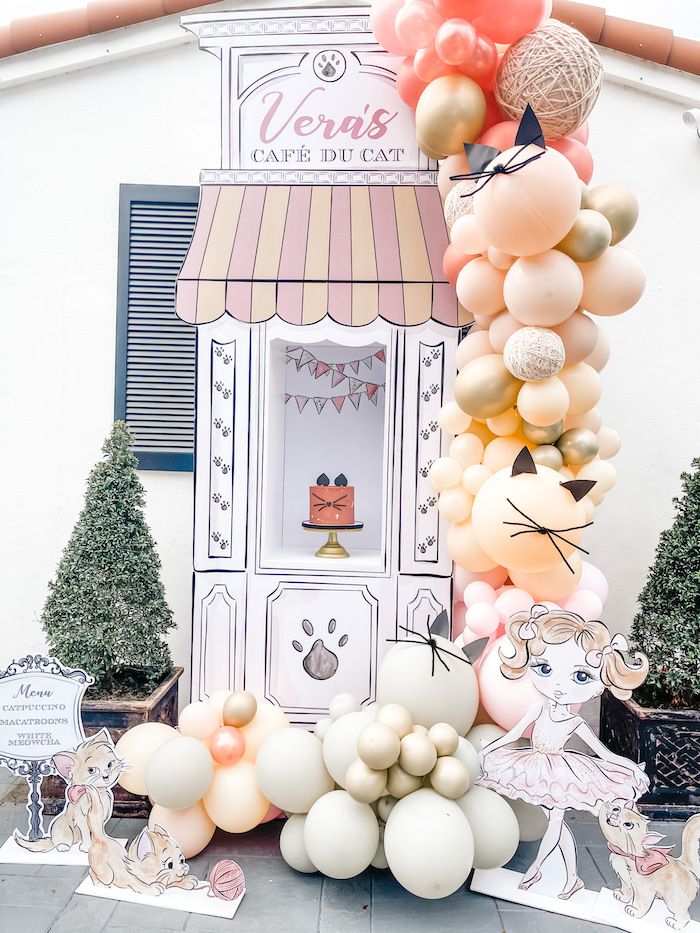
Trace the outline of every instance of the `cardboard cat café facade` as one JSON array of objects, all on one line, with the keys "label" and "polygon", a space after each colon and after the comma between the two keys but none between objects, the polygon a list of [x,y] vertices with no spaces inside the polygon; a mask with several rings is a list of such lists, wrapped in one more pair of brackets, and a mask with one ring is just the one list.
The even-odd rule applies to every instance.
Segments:
[{"label": "cardboard cat caf\u00e9 facade", "polygon": [[[194,236],[177,282],[176,314],[197,330],[197,402],[194,546],[193,699],[222,688],[247,689],[282,707],[294,722],[309,723],[324,715],[331,697],[346,690],[366,703],[374,699],[378,663],[402,627],[421,631],[443,609],[451,610],[451,565],[428,471],[446,444],[437,423],[438,411],[450,390],[460,329],[468,321],[441,269],[447,238],[434,163],[418,150],[412,114],[394,89],[397,60],[374,43],[366,11],[345,8],[308,11],[187,15],[181,22],[221,64],[221,167],[202,170],[200,204]],[[333,537],[349,556],[316,556],[329,530],[309,511],[310,504],[355,503]]]}]

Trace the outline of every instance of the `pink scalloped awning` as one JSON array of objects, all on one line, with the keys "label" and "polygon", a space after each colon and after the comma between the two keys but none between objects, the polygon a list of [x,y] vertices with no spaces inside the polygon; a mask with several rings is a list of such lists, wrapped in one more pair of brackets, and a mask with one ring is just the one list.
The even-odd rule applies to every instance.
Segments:
[{"label": "pink scalloped awning", "polygon": [[181,319],[192,324],[211,323],[226,313],[243,322],[258,323],[277,315],[290,324],[313,324],[327,315],[340,324],[358,326],[372,322],[378,316],[396,325],[418,325],[432,318],[446,325],[459,326],[472,320],[458,304],[454,290],[445,277],[441,263],[448,241],[439,192],[435,186],[247,185],[213,186],[203,185],[194,237],[177,281],[176,312]]}]

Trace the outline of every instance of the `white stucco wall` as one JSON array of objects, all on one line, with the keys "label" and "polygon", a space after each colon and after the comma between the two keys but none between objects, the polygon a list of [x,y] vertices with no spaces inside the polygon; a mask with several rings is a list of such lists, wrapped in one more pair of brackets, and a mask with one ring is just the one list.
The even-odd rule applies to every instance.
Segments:
[{"label": "white stucco wall", "polygon": [[[113,417],[118,193],[119,183],[197,184],[199,168],[217,165],[219,124],[218,63],[192,42],[9,88],[0,87],[0,185],[0,404],[2,412],[2,455],[0,459],[0,661],[44,646],[38,619],[50,579],[80,509],[85,481]],[[603,419],[623,434],[623,449],[617,460],[620,484],[597,513],[597,524],[589,538],[593,559],[610,577],[612,594],[606,618],[626,629],[660,530],[669,523],[681,471],[700,450],[697,361],[700,340],[698,234],[700,202],[700,139],[681,123],[683,104],[607,82],[591,122],[597,181],[621,181],[636,189],[642,205],[641,223],[629,241],[647,266],[650,285],[640,307],[625,316],[602,321],[612,337],[613,356],[604,374]],[[192,481],[189,474],[143,472],[148,517],[162,557],[167,594],[179,627],[171,639],[175,662],[190,667]]]}]

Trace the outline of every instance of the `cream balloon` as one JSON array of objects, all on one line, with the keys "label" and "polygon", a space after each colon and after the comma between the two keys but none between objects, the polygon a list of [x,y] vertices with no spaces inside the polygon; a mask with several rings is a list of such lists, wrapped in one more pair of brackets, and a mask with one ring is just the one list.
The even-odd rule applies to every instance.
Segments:
[{"label": "cream balloon", "polygon": [[569,398],[568,413],[575,415],[582,414],[590,410],[596,405],[602,394],[602,386],[600,377],[596,370],[584,361],[573,366],[567,366],[558,374],[558,378],[566,388]]},{"label": "cream balloon", "polygon": [[458,460],[451,457],[440,457],[435,460],[430,470],[430,480],[435,489],[439,491],[443,491],[460,483],[462,474],[462,468]]},{"label": "cream balloon", "polygon": [[461,370],[472,360],[482,356],[493,352],[490,341],[490,331],[485,331],[475,330],[472,328],[467,336],[458,345],[455,358],[457,369]]},{"label": "cream balloon", "polygon": [[611,227],[611,244],[616,244],[630,233],[636,224],[639,216],[639,204],[633,191],[625,186],[612,184],[605,184],[593,188],[588,191],[587,197],[588,207],[600,212],[608,221]]},{"label": "cream balloon", "polygon": [[156,722],[146,722],[137,725],[126,731],[116,743],[115,750],[118,757],[128,762],[128,769],[120,773],[117,783],[130,793],[145,796],[147,792],[146,783],[146,771],[152,757],[161,746],[178,736],[178,732],[172,727],[164,723]]},{"label": "cream balloon", "polygon": [[319,740],[323,742],[328,731],[333,721],[328,715],[318,720],[314,728],[314,733]]},{"label": "cream balloon", "polygon": [[380,770],[386,769],[397,762],[401,750],[400,739],[396,731],[388,725],[381,722],[374,722],[363,730],[357,738],[357,752],[361,760],[370,768]]},{"label": "cream balloon", "polygon": [[486,251],[489,245],[487,240],[481,232],[473,215],[465,215],[458,218],[454,223],[450,231],[450,241],[455,248],[465,255],[475,255]]},{"label": "cream balloon", "polygon": [[179,735],[160,746],[152,756],[146,769],[145,780],[148,795],[154,803],[168,809],[178,810],[193,806],[200,800],[210,786],[214,769],[211,756],[206,746],[200,741],[192,737]]},{"label": "cream balloon", "polygon": [[389,795],[385,795],[378,800],[377,812],[380,820],[386,822],[391,811],[397,802],[397,798]]},{"label": "cream balloon", "polygon": [[244,758],[249,761],[254,762],[260,747],[266,739],[276,731],[290,727],[290,723],[282,708],[269,703],[259,703],[254,717],[242,730],[246,743]]},{"label": "cream balloon", "polygon": [[576,262],[585,263],[600,257],[610,245],[612,238],[612,230],[607,218],[596,210],[581,209],[572,227],[564,238],[557,244],[556,248]]},{"label": "cream balloon", "polygon": [[617,473],[613,464],[605,460],[595,460],[581,467],[577,475],[577,479],[590,480],[595,482],[594,493],[598,495],[603,495],[610,491],[615,484]]},{"label": "cream balloon", "polygon": [[419,139],[433,154],[452,155],[462,152],[464,143],[474,142],[481,131],[486,113],[486,102],[483,92],[476,82],[461,74],[451,74],[433,79],[421,94],[415,110],[416,132]]},{"label": "cream balloon", "polygon": [[480,768],[478,754],[473,745],[465,737],[460,737],[457,748],[453,754],[465,767],[469,775],[469,786],[473,786],[477,782],[480,772]]},{"label": "cream balloon", "polygon": [[571,366],[584,360],[594,349],[598,340],[598,327],[592,319],[580,311],[576,311],[562,323],[553,328],[563,342],[565,354],[566,365]]},{"label": "cream balloon", "polygon": [[472,831],[474,843],[474,867],[485,870],[501,867],[510,861],[519,846],[520,832],[518,821],[513,810],[505,799],[493,791],[476,785],[457,801],[468,820]]},{"label": "cream balloon", "polygon": [[441,493],[438,503],[438,513],[449,521],[456,522],[465,521],[470,515],[473,499],[460,485],[446,490]]},{"label": "cream balloon", "polygon": [[[404,705],[393,703],[388,703],[380,706],[376,714],[376,723],[386,726],[398,735],[399,740],[412,731],[413,727],[413,721],[411,715]],[[369,761],[367,763],[371,765]]]},{"label": "cream balloon", "polygon": [[433,743],[426,734],[413,732],[401,739],[401,747],[399,759],[399,766],[409,774],[415,776],[424,776],[432,770],[437,760],[437,752]]},{"label": "cream balloon", "polygon": [[614,316],[629,310],[638,302],[644,291],[646,280],[644,268],[639,259],[631,252],[621,246],[612,246],[599,258],[581,266],[584,284],[581,306],[590,313],[602,316]]},{"label": "cream balloon", "polygon": [[491,319],[488,332],[488,337],[490,345],[492,349],[485,349],[484,353],[494,352],[502,353],[509,337],[519,330],[523,325],[518,321],[507,310],[501,312]]},{"label": "cream balloon", "polygon": [[522,441],[515,438],[505,437],[498,437],[487,445],[484,450],[483,463],[494,473],[512,464],[523,446]]},{"label": "cream balloon", "polygon": [[493,471],[483,464],[476,463],[466,468],[462,478],[462,483],[463,487],[470,495],[475,496],[483,484],[488,479],[493,475]]},{"label": "cream balloon", "polygon": [[152,829],[156,826],[163,827],[179,844],[185,859],[193,858],[206,848],[214,834],[216,827],[204,808],[202,801],[199,801],[192,806],[177,810],[167,809],[156,804],[152,807],[148,821],[148,826]]},{"label": "cream balloon", "polygon": [[388,862],[386,859],[384,848],[384,827],[381,823],[379,826],[379,831],[380,837],[376,853],[371,862],[371,866],[382,871],[388,869]]},{"label": "cream balloon", "polygon": [[348,793],[357,801],[368,804],[376,802],[386,790],[387,784],[387,769],[378,770],[368,767],[360,758],[356,758],[349,766],[346,773],[344,783]]},{"label": "cream balloon", "polygon": [[[477,257],[462,268],[458,275],[456,285],[457,296],[461,305],[472,315],[482,315],[486,317],[491,317],[502,311],[505,306],[503,287],[506,274],[503,270],[496,269],[484,257]],[[461,219],[474,221],[473,217]]]},{"label": "cream balloon", "polygon": [[223,724],[223,707],[226,701],[232,692],[230,689],[223,689],[214,692],[208,697],[207,702],[217,710],[219,718],[219,726]]},{"label": "cream balloon", "polygon": [[503,413],[515,404],[522,383],[509,373],[500,354],[489,354],[470,361],[458,374],[454,384],[455,399],[460,408],[475,418],[487,419]]},{"label": "cream balloon", "polygon": [[334,789],[334,780],[325,768],[321,741],[314,735],[304,729],[290,728],[278,731],[267,738],[258,751],[255,764],[256,780],[261,791],[268,800],[281,809],[289,813],[306,813],[320,796]]},{"label": "cream balloon", "polygon": [[379,839],[379,829],[376,816],[369,805],[356,801],[343,789],[325,795],[316,802],[307,815],[304,830],[304,845],[310,861],[325,875],[332,878],[345,879],[359,874],[368,867],[377,850]]},{"label": "cream balloon", "polygon": [[389,815],[384,832],[384,848],[389,868],[402,886],[416,896],[432,899],[446,897],[458,890],[465,882],[473,866],[474,842],[469,822],[458,804],[427,788],[422,788],[398,801]]},{"label": "cream balloon", "polygon": [[472,728],[465,738],[470,743],[477,753],[482,752],[484,748],[492,742],[504,736],[506,731],[499,726],[494,724],[482,724]]},{"label": "cream balloon", "polygon": [[522,384],[517,396],[517,409],[522,419],[533,425],[543,427],[551,425],[561,420],[569,409],[569,395],[566,387],[557,375],[540,382],[527,382]]},{"label": "cream balloon", "polygon": [[519,837],[521,842],[532,842],[540,840],[543,836],[548,826],[547,818],[541,808],[520,800],[504,798],[510,806],[514,813],[518,822],[519,830]]},{"label": "cream balloon", "polygon": [[259,824],[265,817],[270,804],[257,785],[254,764],[242,758],[236,765],[215,768],[213,778],[203,800],[204,806],[208,814],[218,827],[229,833],[240,833],[247,832]]},{"label": "cream balloon", "polygon": [[334,721],[350,713],[361,711],[361,705],[357,697],[350,693],[345,692],[335,695],[332,699],[329,706],[329,716]]},{"label": "cream balloon", "polygon": [[597,435],[599,447],[599,454],[602,459],[606,460],[612,458],[619,452],[621,445],[621,441],[620,436],[616,430],[606,426],[602,426]]},{"label": "cream balloon", "polygon": [[461,410],[455,401],[450,401],[443,405],[438,415],[438,423],[442,430],[453,435],[458,435],[468,430],[471,422],[471,417]]},{"label": "cream balloon", "polygon": [[399,764],[395,764],[388,769],[387,786],[387,791],[393,798],[398,799],[408,795],[419,789],[422,785],[422,781],[421,777],[412,775],[405,771]]},{"label": "cream balloon", "polygon": [[492,433],[498,436],[506,437],[514,433],[520,428],[521,420],[515,408],[512,408],[503,413],[487,420],[487,426]]},{"label": "cream balloon", "polygon": [[546,600],[555,602],[568,596],[574,591],[581,577],[581,557],[577,554],[572,554],[567,560],[574,573],[562,560],[548,571],[537,573],[523,573],[511,570],[510,576],[513,584],[531,594],[536,601],[541,602]]},{"label": "cream balloon", "polygon": [[468,432],[454,438],[450,446],[449,451],[450,457],[458,462],[462,468],[466,468],[474,464],[480,464],[484,451],[484,444],[475,434]]},{"label": "cream balloon", "polygon": [[476,573],[492,570],[499,566],[498,562],[493,560],[481,547],[476,537],[471,520],[451,524],[447,533],[447,548],[450,558],[459,566]]},{"label": "cream balloon", "polygon": [[524,325],[546,327],[562,323],[578,308],[583,292],[583,277],[577,264],[565,254],[554,249],[543,253],[518,259],[507,272],[503,286],[503,296],[509,312]]},{"label": "cream balloon", "polygon": [[434,745],[437,753],[439,757],[453,755],[457,748],[459,743],[459,736],[456,730],[450,725],[446,723],[437,723],[428,730],[428,737]]},{"label": "cream balloon", "polygon": [[219,713],[216,707],[204,702],[196,701],[184,707],[180,713],[178,723],[180,734],[204,741],[208,740],[211,735],[221,724]]},{"label": "cream balloon", "polygon": [[357,755],[357,741],[360,734],[374,719],[374,713],[367,711],[359,711],[350,713],[334,721],[327,733],[323,745],[323,757],[326,768],[333,778],[336,784],[344,787],[345,777],[348,768]]},{"label": "cream balloon", "polygon": [[470,779],[468,770],[460,760],[451,756],[445,756],[439,758],[429,776],[431,786],[436,792],[449,799],[457,799],[465,794],[469,786]]},{"label": "cream balloon", "polygon": [[279,839],[280,853],[287,864],[296,871],[308,874],[317,872],[317,867],[310,861],[304,842],[304,831],[306,819],[306,814],[292,814],[283,825]]}]

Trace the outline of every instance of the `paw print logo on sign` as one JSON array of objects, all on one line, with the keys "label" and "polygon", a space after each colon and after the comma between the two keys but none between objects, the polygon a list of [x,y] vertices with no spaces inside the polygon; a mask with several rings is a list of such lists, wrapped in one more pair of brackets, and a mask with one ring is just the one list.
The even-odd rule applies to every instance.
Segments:
[{"label": "paw print logo on sign", "polygon": [[345,58],[339,50],[324,50],[317,53],[313,61],[313,69],[316,76],[326,82],[334,82],[339,80],[345,73],[347,66]]},{"label": "paw print logo on sign", "polygon": [[[322,638],[317,638],[312,644],[302,661],[302,665],[307,674],[315,680],[326,680],[335,675],[339,665],[338,656],[325,645]],[[301,624],[304,633],[310,640],[314,634],[314,627],[308,619],[304,619]],[[337,624],[335,619],[330,619],[327,629],[329,637],[334,635]],[[306,648],[296,639],[291,642],[294,650],[303,654]],[[337,647],[342,648],[346,645],[349,639],[347,634],[343,634],[338,640]]]}]

